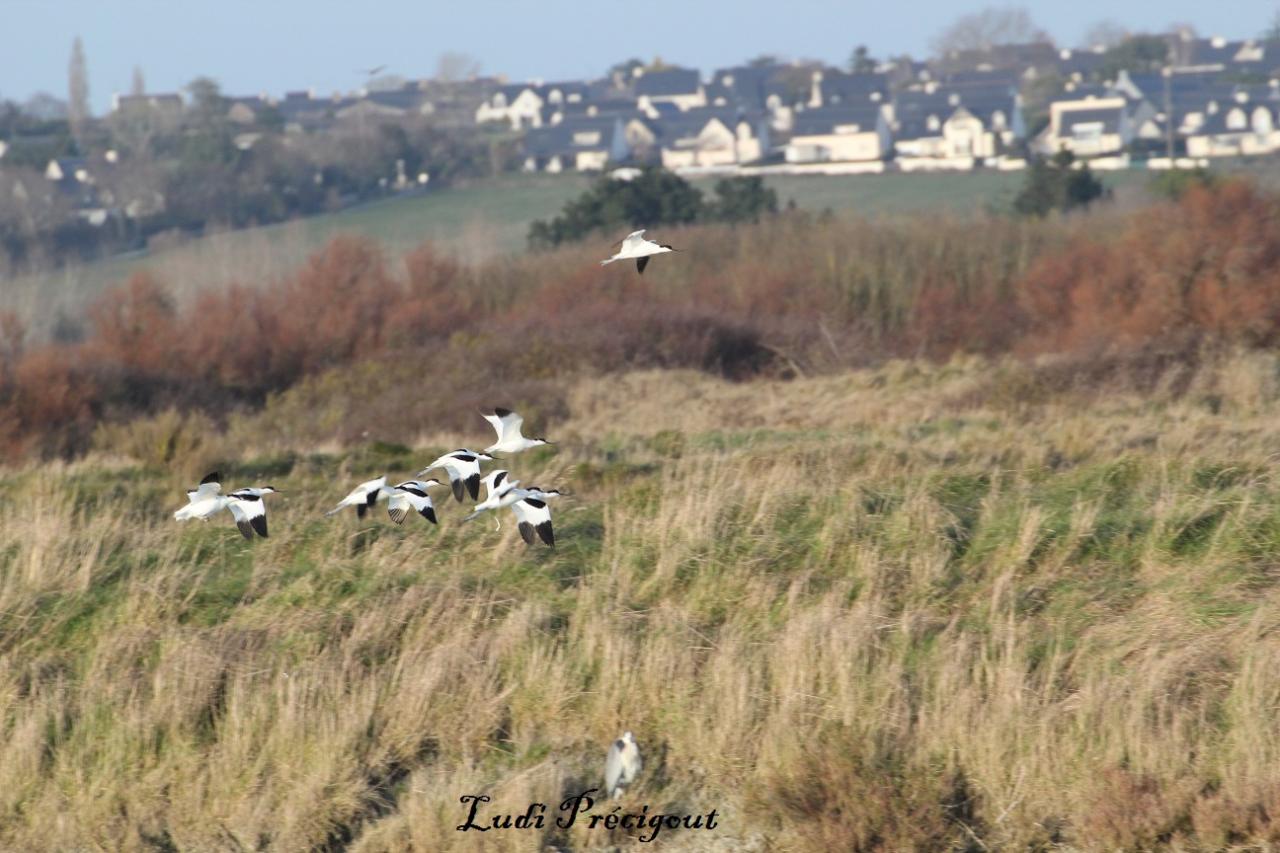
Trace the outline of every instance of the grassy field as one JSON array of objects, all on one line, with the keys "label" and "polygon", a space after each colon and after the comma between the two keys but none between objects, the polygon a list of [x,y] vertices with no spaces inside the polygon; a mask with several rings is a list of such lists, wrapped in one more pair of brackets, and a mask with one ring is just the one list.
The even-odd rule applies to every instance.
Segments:
[{"label": "grassy field", "polygon": [[[663,830],[656,845],[672,850],[1266,850],[1280,840],[1280,485],[1272,473],[1280,435],[1280,357],[1256,353],[1218,358],[1190,375],[1178,365],[1143,393],[1122,381],[1106,391],[1044,391],[1034,365],[973,359],[934,366],[906,361],[828,377],[733,384],[690,373],[641,373],[580,381],[561,421],[535,425],[561,445],[510,461],[518,479],[571,491],[556,507],[557,548],[526,548],[510,522],[465,524],[451,498],[438,525],[321,517],[351,484],[372,474],[408,474],[439,450],[484,440],[479,415],[473,431],[349,449],[281,446],[261,422],[183,453],[173,468],[145,462],[173,451],[124,428],[88,461],[4,472],[0,506],[0,848],[148,850],[579,850],[631,844],[623,830],[552,827],[561,799],[597,784],[606,745],[625,728],[636,732],[647,768],[621,804],[629,811],[720,815],[716,831]],[[217,463],[233,484],[271,483],[287,491],[270,502],[271,539],[245,544],[228,521],[180,526],[168,518],[194,476]],[[468,793],[490,794],[493,813],[549,804],[546,829],[457,833]]]},{"label": "grassy field", "polygon": [[[177,245],[38,275],[15,276],[0,283],[0,308],[15,310],[30,323],[35,338],[48,332],[60,310],[75,317],[87,299],[141,269],[152,269],[184,295],[230,282],[259,283],[289,272],[336,233],[359,233],[378,239],[393,257],[428,239],[468,262],[522,250],[530,222],[555,215],[566,201],[585,189],[589,179],[576,175],[552,176],[518,176],[365,205],[340,212],[282,224],[212,235]],[[909,213],[932,209],[965,211],[1009,204],[1022,178],[1020,173],[930,174],[828,177],[769,177],[782,205],[793,200],[800,208],[866,215]],[[1104,178],[1123,192],[1145,186],[1147,174],[1135,172],[1109,175]],[[709,193],[714,181],[700,181],[699,185]]]}]

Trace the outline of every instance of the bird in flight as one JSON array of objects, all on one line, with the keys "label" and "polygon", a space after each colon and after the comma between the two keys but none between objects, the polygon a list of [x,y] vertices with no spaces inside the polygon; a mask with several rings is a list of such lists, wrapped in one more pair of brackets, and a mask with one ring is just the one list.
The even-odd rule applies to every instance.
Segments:
[{"label": "bird in flight", "polygon": [[370,77],[374,76],[385,70],[387,66],[384,64],[368,69],[363,69],[361,72]]},{"label": "bird in flight", "polygon": [[496,408],[493,415],[481,414],[492,425],[497,434],[497,441],[485,449],[484,453],[517,453],[540,445],[553,444],[544,438],[525,438],[522,434],[523,418],[509,409]]},{"label": "bird in flight", "polygon": [[518,529],[526,544],[535,544],[535,533],[546,545],[554,547],[555,540],[548,501],[561,495],[558,490],[543,490],[535,486],[524,489],[515,489],[516,492],[523,492],[525,496],[515,501],[511,506],[517,520]]},{"label": "bird in flight", "polygon": [[600,262],[601,267],[617,261],[635,259],[638,273],[642,275],[651,257],[659,254],[680,251],[667,244],[660,244],[644,238],[645,228],[632,233],[614,245],[621,248],[611,257]]},{"label": "bird in flight", "polygon": [[432,501],[428,493],[429,487],[443,485],[437,480],[433,478],[425,481],[417,480],[409,480],[392,487],[388,502],[388,515],[395,524],[402,524],[411,508],[432,524],[436,524],[437,520]]},{"label": "bird in flight", "polygon": [[459,503],[464,500],[465,492],[469,492],[472,500],[478,500],[480,479],[480,461],[492,461],[493,457],[487,454],[463,448],[441,456],[428,466],[418,472],[417,476],[422,476],[437,468],[443,468],[448,475],[454,497]]},{"label": "bird in flight", "polygon": [[388,500],[395,490],[386,487],[386,475],[363,483],[356,487],[336,506],[325,514],[329,516],[334,514],[346,507],[354,507],[359,518],[363,518],[369,509],[376,505],[380,500]]}]

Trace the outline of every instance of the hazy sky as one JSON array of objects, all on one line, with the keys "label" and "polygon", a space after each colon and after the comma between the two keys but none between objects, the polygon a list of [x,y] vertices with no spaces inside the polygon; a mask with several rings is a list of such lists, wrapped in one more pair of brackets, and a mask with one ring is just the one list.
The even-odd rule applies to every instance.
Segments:
[{"label": "hazy sky", "polygon": [[[515,80],[596,77],[618,59],[661,56],[664,60],[708,70],[766,52],[843,63],[856,43],[867,43],[875,56],[906,52],[923,57],[935,33],[960,14],[989,4],[948,0],[904,0],[900,2],[853,2],[838,0],[738,0],[732,3],[701,0],[598,0],[363,0],[222,0],[210,3],[187,0],[0,0],[0,96],[21,99],[40,89],[65,98],[67,63],[74,36],[84,38],[94,108],[104,110],[114,92],[128,91],[133,66],[142,67],[150,91],[173,91],[200,74],[215,77],[229,94],[245,94],[314,88],[320,93],[357,88],[365,78],[356,70],[386,63],[389,72],[412,77],[430,75],[443,51],[463,52],[477,57],[486,73],[503,73]],[[1022,3],[1061,44],[1077,44],[1090,24],[1109,18],[1131,28],[1159,28],[1176,21],[1193,24],[1202,34],[1256,37],[1280,10],[1278,0],[1166,0],[1143,2],[1116,0]]]}]

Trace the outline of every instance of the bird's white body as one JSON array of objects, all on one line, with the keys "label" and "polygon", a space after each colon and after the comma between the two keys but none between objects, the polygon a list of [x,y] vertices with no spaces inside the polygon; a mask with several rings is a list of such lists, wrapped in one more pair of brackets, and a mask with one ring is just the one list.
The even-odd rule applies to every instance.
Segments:
[{"label": "bird's white body", "polygon": [[418,472],[417,476],[422,476],[437,468],[443,468],[448,475],[454,497],[459,502],[463,502],[465,492],[469,491],[473,500],[477,500],[480,481],[480,463],[484,461],[492,461],[493,457],[485,453],[473,451],[463,448],[442,456],[425,468]]},{"label": "bird's white body", "polygon": [[332,515],[347,507],[355,507],[358,517],[363,518],[367,511],[380,501],[389,500],[394,490],[386,486],[386,475],[360,484],[332,509],[325,515]]},{"label": "bird's white body", "polygon": [[605,769],[605,789],[611,798],[616,799],[624,788],[632,784],[643,768],[643,761],[634,737],[628,730],[612,744],[607,755]]},{"label": "bird's white body", "polygon": [[433,503],[427,491],[432,486],[443,485],[434,479],[425,481],[419,480],[405,481],[391,488],[391,493],[388,499],[388,515],[397,524],[402,524],[410,510],[416,511],[433,524],[437,523]]},{"label": "bird's white body", "polygon": [[191,501],[185,506],[174,512],[174,520],[181,521],[195,519],[206,520],[226,508],[231,500],[228,496],[220,495],[210,496]]},{"label": "bird's white body", "polygon": [[524,491],[517,488],[519,481],[509,479],[507,470],[494,470],[482,480],[486,490],[486,499],[474,507],[472,513],[463,520],[468,521],[487,511],[503,508],[512,504],[523,497]]},{"label": "bird's white body", "polygon": [[493,427],[497,435],[497,441],[485,449],[484,453],[515,453],[550,443],[542,438],[525,438],[522,434],[523,417],[507,409],[497,408],[493,415],[482,415]]},{"label": "bird's white body", "polygon": [[601,266],[624,260],[636,260],[638,271],[643,274],[648,258],[652,256],[676,251],[673,247],[644,238],[645,229],[630,234],[620,242],[618,251],[610,258],[600,261]]}]

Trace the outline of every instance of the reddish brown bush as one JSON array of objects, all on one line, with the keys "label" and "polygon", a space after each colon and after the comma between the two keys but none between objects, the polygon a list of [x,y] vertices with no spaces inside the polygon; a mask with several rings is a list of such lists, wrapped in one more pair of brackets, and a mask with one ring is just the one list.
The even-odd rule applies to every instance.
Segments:
[{"label": "reddish brown bush", "polygon": [[[642,367],[699,369],[741,380],[757,374],[838,369],[900,355],[948,359],[955,352],[1062,352],[1080,355],[1127,351],[1189,352],[1208,339],[1269,347],[1280,337],[1280,223],[1277,200],[1241,183],[1191,190],[1179,202],[1058,222],[932,217],[868,222],[818,221],[803,214],[779,217],[767,229],[712,226],[670,234],[690,251],[657,261],[643,278],[619,264],[601,271],[585,246],[466,267],[424,245],[393,270],[372,242],[350,237],[336,238],[293,275],[261,286],[231,285],[178,306],[161,282],[143,273],[104,295],[89,311],[90,333],[82,343],[25,347],[20,328],[0,322],[4,363],[0,389],[11,454],[37,446],[46,452],[71,453],[84,446],[85,422],[168,408],[199,409],[217,416],[236,406],[260,406],[268,395],[335,368],[369,361],[396,378],[421,377],[422,393],[387,392],[426,427],[453,425],[456,413],[501,397],[509,404],[534,404],[535,391],[550,412],[562,406],[558,382],[577,374]],[[369,392],[360,405],[383,407]]]}]

